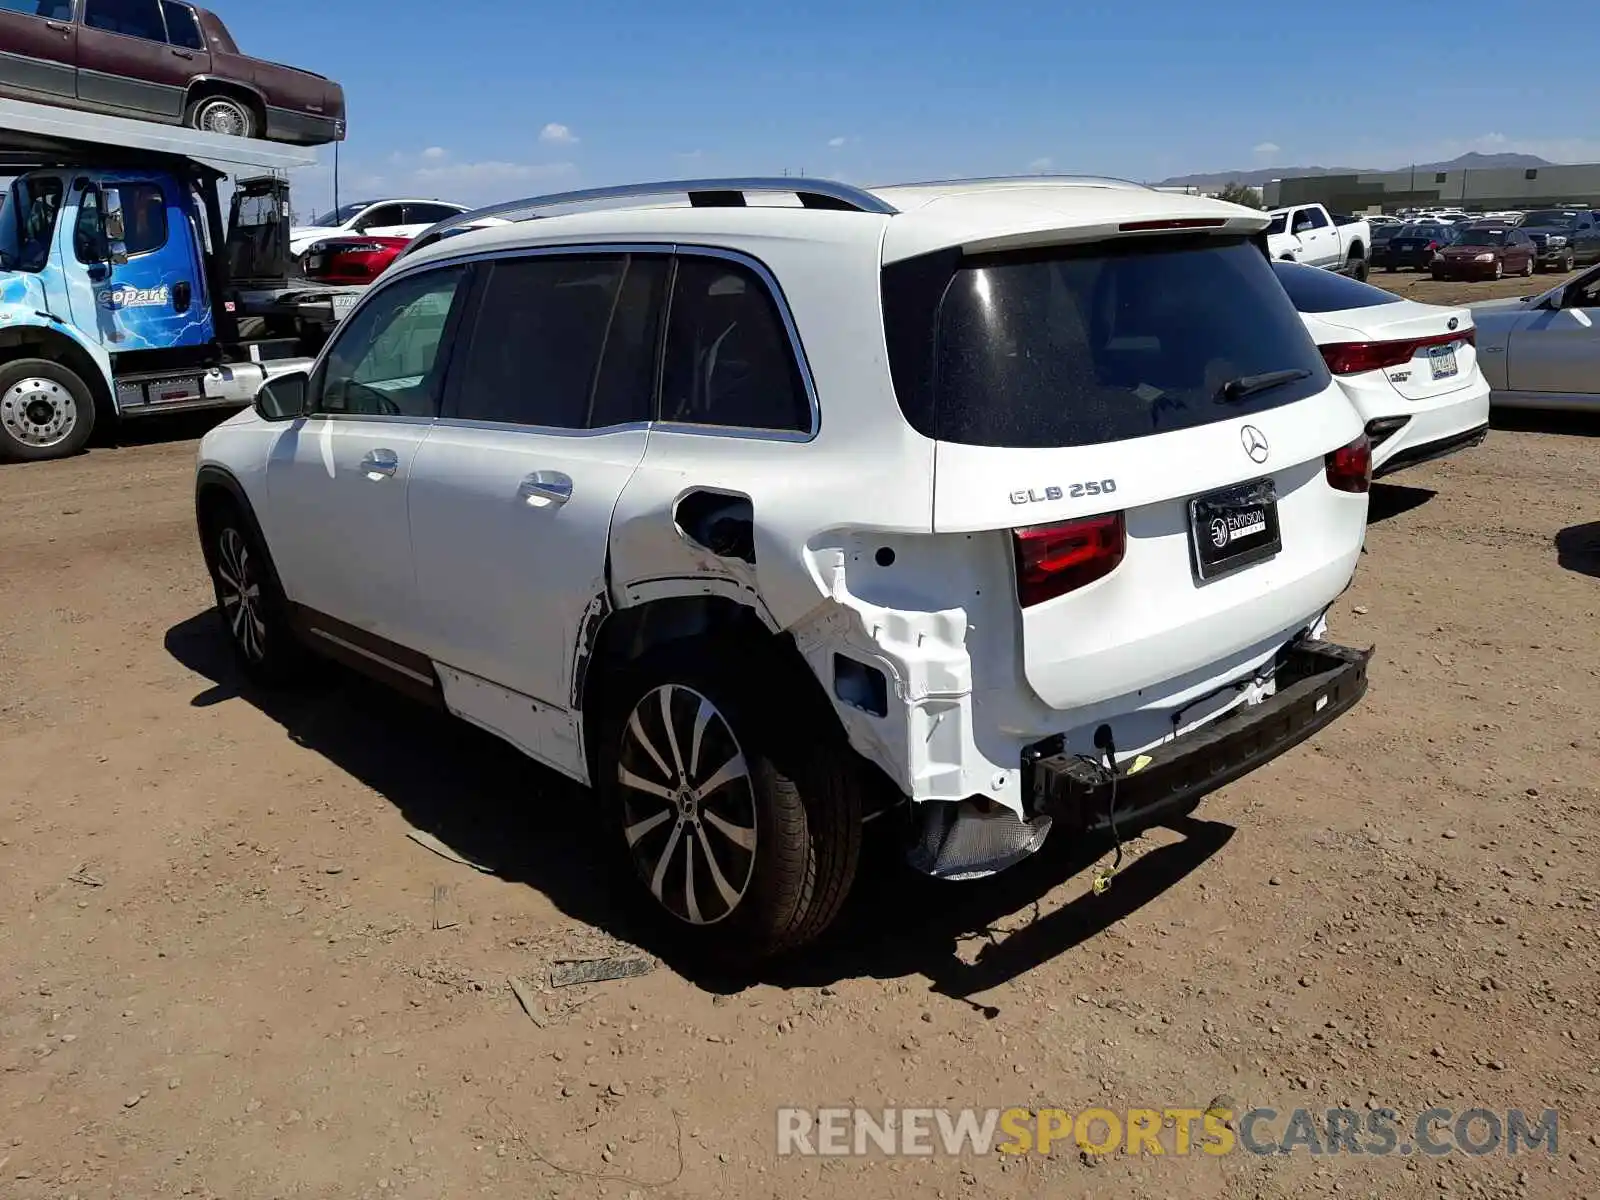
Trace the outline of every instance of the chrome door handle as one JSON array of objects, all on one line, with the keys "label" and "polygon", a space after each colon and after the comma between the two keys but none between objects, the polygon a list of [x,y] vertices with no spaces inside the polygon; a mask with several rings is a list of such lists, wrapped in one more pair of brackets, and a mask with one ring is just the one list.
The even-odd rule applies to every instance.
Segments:
[{"label": "chrome door handle", "polygon": [[61,32],[67,33],[71,31],[70,25],[47,20],[45,23],[48,28]]},{"label": "chrome door handle", "polygon": [[542,500],[553,505],[562,505],[571,498],[573,491],[572,478],[562,472],[541,470],[526,475],[519,485],[519,495],[527,501]]},{"label": "chrome door handle", "polygon": [[391,477],[396,474],[398,467],[398,456],[394,450],[379,448],[369,451],[361,461],[360,470],[369,477]]},{"label": "chrome door handle", "polygon": [[194,57],[194,53],[176,48],[171,48],[171,52],[174,56],[191,61]]}]

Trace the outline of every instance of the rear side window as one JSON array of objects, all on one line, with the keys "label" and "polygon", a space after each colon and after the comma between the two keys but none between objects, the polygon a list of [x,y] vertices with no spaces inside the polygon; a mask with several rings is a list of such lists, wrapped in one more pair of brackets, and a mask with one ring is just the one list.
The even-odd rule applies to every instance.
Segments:
[{"label": "rear side window", "polygon": [[791,342],[773,296],[758,274],[743,264],[717,258],[688,256],[679,258],[671,302],[662,378],[660,419],[665,422],[780,432],[811,433],[812,410]]},{"label": "rear side window", "polygon": [[410,203],[404,206],[404,224],[432,224],[459,215],[459,210],[443,204],[417,203]]},{"label": "rear side window", "polygon": [[165,19],[169,44],[177,47],[201,52],[206,48],[194,10],[187,5],[168,0],[162,0],[162,8]]},{"label": "rear side window", "polygon": [[1274,262],[1272,268],[1297,311],[1304,313],[1323,313],[1347,310],[1399,302],[1401,297],[1334,272],[1286,262]]},{"label": "rear side window", "polygon": [[657,342],[668,261],[665,256],[602,255],[577,257],[537,256],[496,262],[489,270],[462,365],[445,416],[558,429],[595,429],[649,420]]},{"label": "rear side window", "polygon": [[[892,265],[884,270],[884,310],[893,379],[902,411],[915,429],[938,440],[983,446],[1064,447],[1126,440],[1248,415],[1314,395],[1330,383],[1325,364],[1259,248],[1242,238],[1162,238],[963,259],[951,251]],[[1239,382],[1282,370],[1297,374],[1283,383],[1241,390]]]},{"label": "rear side window", "polygon": [[0,0],[0,11],[14,12],[26,15],[62,21],[70,21],[72,17],[72,0]]}]

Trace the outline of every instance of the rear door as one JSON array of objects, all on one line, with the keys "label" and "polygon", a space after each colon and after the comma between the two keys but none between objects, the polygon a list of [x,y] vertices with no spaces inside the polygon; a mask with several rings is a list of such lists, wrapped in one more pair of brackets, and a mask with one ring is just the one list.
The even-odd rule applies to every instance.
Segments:
[{"label": "rear door", "polygon": [[75,96],[77,29],[73,20],[72,0],[0,0],[0,92],[28,99],[38,98],[51,101],[70,100]]},{"label": "rear door", "polygon": [[169,45],[161,0],[83,0],[83,15],[78,37],[78,100],[114,112],[176,121],[181,117],[195,52]]},{"label": "rear door", "polygon": [[[1366,497],[1333,491],[1325,477],[1325,456],[1361,435],[1360,420],[1336,388],[1314,344],[1260,251],[1244,238],[1141,238],[1052,250],[961,259],[952,272],[915,278],[917,259],[885,269],[886,314],[898,393],[911,424],[936,440],[935,532],[1012,531],[1026,675],[1034,691],[1054,709],[1077,709],[1167,683],[1251,647],[1268,647],[1311,619],[1347,582],[1363,539]],[[931,345],[909,309],[918,294],[930,297]]]},{"label": "rear door", "polygon": [[[575,648],[587,609],[606,589],[606,559],[613,509],[645,452],[669,254],[632,254],[601,251],[521,255],[483,265],[480,298],[460,347],[440,421],[417,456],[409,508],[425,628],[420,648],[438,661],[562,711],[568,706]],[[529,747],[544,757],[556,751]]]},{"label": "rear door", "polygon": [[410,236],[402,232],[405,227],[405,205],[394,202],[375,205],[363,211],[351,224],[351,232],[378,236]]}]

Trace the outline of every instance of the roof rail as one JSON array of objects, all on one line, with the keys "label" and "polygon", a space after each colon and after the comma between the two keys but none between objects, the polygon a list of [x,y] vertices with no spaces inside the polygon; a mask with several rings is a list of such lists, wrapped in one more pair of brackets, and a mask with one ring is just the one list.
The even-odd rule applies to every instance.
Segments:
[{"label": "roof rail", "polygon": [[527,198],[479,209],[443,220],[423,232],[402,252],[402,256],[436,243],[449,232],[490,219],[514,221],[537,219],[549,208],[607,201],[686,194],[693,207],[745,207],[747,193],[793,193],[805,208],[893,215],[897,210],[865,189],[827,179],[787,177],[752,177],[667,181],[594,188]]},{"label": "roof rail", "polygon": [[874,190],[932,188],[971,184],[1011,183],[1024,185],[1060,183],[1082,185],[1111,185],[1149,191],[1148,185],[1115,177],[1065,174],[1021,174],[1017,175],[985,176],[872,185]]}]

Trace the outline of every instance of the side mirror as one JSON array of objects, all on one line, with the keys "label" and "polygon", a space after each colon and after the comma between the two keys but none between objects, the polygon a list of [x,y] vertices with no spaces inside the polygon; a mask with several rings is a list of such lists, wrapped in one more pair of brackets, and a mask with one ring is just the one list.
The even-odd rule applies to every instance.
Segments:
[{"label": "side mirror", "polygon": [[299,416],[304,410],[309,381],[309,373],[305,371],[293,371],[275,377],[264,384],[257,394],[253,406],[256,413],[266,421],[280,421]]},{"label": "side mirror", "polygon": [[124,264],[129,260],[125,242],[125,226],[120,193],[116,188],[100,191],[102,237],[104,241],[106,260],[114,265]]}]

